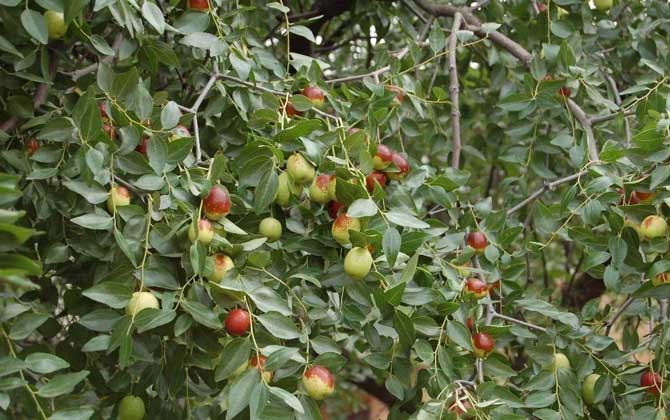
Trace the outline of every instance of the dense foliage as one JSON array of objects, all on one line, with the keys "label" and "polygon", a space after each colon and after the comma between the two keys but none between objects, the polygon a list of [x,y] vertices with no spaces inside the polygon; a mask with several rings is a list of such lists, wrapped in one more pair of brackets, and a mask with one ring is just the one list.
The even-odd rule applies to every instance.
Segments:
[{"label": "dense foliage", "polygon": [[390,405],[390,418],[567,419],[665,419],[670,265],[668,233],[670,159],[670,6],[667,1],[497,0],[479,2],[315,0],[292,1],[160,0],[0,0],[0,237],[0,419],[123,419],[340,418],[358,405],[361,390]]}]

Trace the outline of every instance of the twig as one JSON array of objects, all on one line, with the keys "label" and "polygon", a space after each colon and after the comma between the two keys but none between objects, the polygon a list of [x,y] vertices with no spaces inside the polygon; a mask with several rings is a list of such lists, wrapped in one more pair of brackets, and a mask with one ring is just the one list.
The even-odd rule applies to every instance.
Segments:
[{"label": "twig", "polygon": [[600,160],[592,125],[591,119],[586,114],[572,99],[568,98],[567,103],[568,107],[580,124],[586,133],[587,139],[587,147],[590,160],[596,162]]},{"label": "twig", "polygon": [[461,142],[460,121],[459,96],[459,87],[458,72],[456,60],[457,35],[462,23],[462,13],[456,12],[454,16],[454,20],[449,40],[449,67],[450,83],[449,88],[451,103],[452,131],[453,135],[452,168],[457,169],[460,167]]},{"label": "twig", "polygon": [[518,211],[530,203],[531,203],[544,193],[545,191],[554,189],[562,184],[569,182],[573,180],[577,179],[587,173],[586,169],[574,174],[570,175],[563,178],[560,178],[551,182],[547,182],[539,189],[534,192],[529,196],[525,199],[507,211],[507,216],[511,215]]},{"label": "twig", "polygon": [[[99,63],[93,63],[93,64],[69,73],[63,73],[70,76],[74,82],[75,81],[84,76],[96,71],[99,67]],[[120,32],[116,37],[112,46],[113,51],[114,49],[115,55],[107,56],[101,60],[101,63],[109,64],[114,60],[121,46],[123,40],[123,36]]]},{"label": "twig", "polygon": [[606,329],[605,330],[605,335],[608,336],[612,327],[623,313],[634,300],[634,298],[633,297],[629,297],[624,303],[614,314],[605,324]]},{"label": "twig", "polygon": [[[622,102],[620,94],[616,83],[614,79],[610,75],[603,71],[603,75],[608,82],[613,92],[615,100],[616,105],[620,107]],[[625,142],[625,147],[630,147],[631,141],[631,134],[630,123],[628,117],[624,114]],[[591,120],[593,125],[594,118],[592,116]]]},{"label": "twig", "polygon": [[495,312],[494,311],[493,316],[495,317],[509,322],[524,326],[528,328],[538,330],[536,331],[547,332],[546,328],[537,325],[524,321]]}]

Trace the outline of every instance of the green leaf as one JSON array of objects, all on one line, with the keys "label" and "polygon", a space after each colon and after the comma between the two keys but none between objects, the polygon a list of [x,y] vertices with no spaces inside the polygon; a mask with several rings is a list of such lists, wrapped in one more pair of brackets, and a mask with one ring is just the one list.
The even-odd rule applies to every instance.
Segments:
[{"label": "green leaf", "polygon": [[[163,129],[167,130],[171,129],[177,125],[181,116],[181,112],[177,105],[174,101],[169,101],[161,111],[161,124]],[[151,3],[145,3],[146,5]]]},{"label": "green leaf", "polygon": [[268,393],[267,386],[262,382],[258,382],[254,387],[250,399],[249,404],[250,420],[261,420],[262,418],[263,411],[268,403]]},{"label": "green leaf", "polygon": [[304,413],[302,405],[298,399],[291,393],[281,388],[275,387],[268,387],[270,393],[281,399],[286,405],[292,408],[295,412],[300,414]]},{"label": "green leaf", "polygon": [[369,199],[358,199],[353,202],[349,207],[347,211],[347,216],[357,218],[374,216],[377,212],[378,208],[376,204],[373,200],[368,198]]},{"label": "green leaf", "polygon": [[52,354],[36,352],[37,353],[32,353],[26,357],[25,361],[28,366],[28,368],[34,372],[45,374],[70,367],[70,364],[66,361]]},{"label": "green leaf", "polygon": [[270,312],[272,311],[277,312],[285,316],[291,316],[292,312],[287,303],[286,299],[281,297],[279,294],[269,287],[260,287],[248,293],[249,297],[253,300],[257,308],[263,312]]},{"label": "green leaf", "polygon": [[390,267],[394,266],[400,249],[401,243],[401,237],[398,231],[392,227],[388,227],[384,234],[382,243],[384,254],[387,260]]},{"label": "green leaf", "polygon": [[115,51],[109,45],[104,38],[99,35],[93,34],[90,39],[92,44],[97,51],[104,55],[109,56],[115,56]]},{"label": "green leaf", "polygon": [[304,26],[300,25],[291,25],[289,28],[289,32],[302,37],[308,40],[313,43],[317,43],[311,30],[308,28]]},{"label": "green leaf", "polygon": [[20,371],[28,367],[26,363],[22,360],[18,359],[14,357],[6,356],[0,356],[0,378]]},{"label": "green leaf", "polygon": [[25,9],[21,15],[21,21],[24,28],[28,33],[32,37],[40,43],[46,45],[48,42],[48,33],[46,20],[43,15],[33,10]]},{"label": "green leaf", "polygon": [[254,196],[254,211],[258,214],[265,212],[274,200],[279,184],[278,177],[273,168],[272,170],[265,172],[261,178],[257,187],[256,188]]},{"label": "green leaf", "polygon": [[289,340],[295,339],[300,337],[300,333],[294,323],[288,318],[277,312],[268,312],[268,313],[256,316],[256,318],[274,337]]},{"label": "green leaf", "polygon": [[115,309],[120,309],[125,307],[132,294],[132,289],[127,284],[109,281],[99,283],[90,288],[83,291],[82,295],[94,301],[102,303]]},{"label": "green leaf", "polygon": [[260,375],[260,371],[257,369],[247,369],[232,385],[228,397],[228,410],[226,413],[226,419],[229,420],[233,418],[248,406],[251,394],[251,392],[261,380]]},{"label": "green leaf", "polygon": [[87,420],[91,418],[95,412],[95,410],[91,408],[71,408],[59,410],[47,419],[49,420]]},{"label": "green leaf", "polygon": [[429,225],[410,214],[406,212],[393,211],[386,213],[386,217],[387,217],[389,221],[397,225],[410,228],[421,229],[425,229],[429,227]]},{"label": "green leaf", "polygon": [[110,216],[96,213],[88,214],[76,217],[70,220],[71,222],[88,229],[95,230],[108,230],[112,228],[113,224],[113,220]]},{"label": "green leaf", "polygon": [[181,305],[185,311],[191,315],[195,321],[211,329],[221,329],[222,325],[216,313],[215,313],[200,302],[187,300],[182,302]]},{"label": "green leaf", "polygon": [[579,320],[576,315],[568,312],[564,312],[557,310],[554,306],[547,302],[537,299],[522,299],[515,302],[520,308],[531,311],[537,312],[543,315],[556,320],[577,330],[580,326]]},{"label": "green leaf", "polygon": [[158,33],[162,35],[165,29],[165,20],[162,12],[160,8],[155,4],[149,1],[145,1],[142,7],[142,15],[151,25]]},{"label": "green leaf", "polygon": [[162,175],[167,159],[168,149],[166,144],[163,139],[156,137],[150,138],[149,144],[147,149],[147,153],[149,160],[149,164],[156,174],[157,175]]},{"label": "green leaf", "polygon": [[22,340],[26,338],[49,319],[49,316],[44,314],[26,313],[18,317],[10,329],[9,338],[13,340]]},{"label": "green leaf", "polygon": [[62,395],[71,393],[77,385],[89,375],[89,371],[84,370],[79,372],[59,375],[54,377],[46,384],[38,384],[37,389],[37,395],[38,395],[44,398],[53,398]]},{"label": "green leaf", "polygon": [[268,358],[264,367],[265,370],[270,371],[275,371],[279,369],[284,367],[287,362],[299,354],[299,350],[296,348],[283,347],[273,352]]},{"label": "green leaf", "polygon": [[402,343],[408,350],[412,345],[415,338],[415,331],[414,326],[411,319],[405,314],[401,310],[396,310],[394,316],[393,324],[395,329],[398,333],[401,345]]},{"label": "green leaf", "polygon": [[170,310],[161,310],[153,308],[147,308],[138,313],[135,318],[135,324],[137,327],[139,333],[142,333],[169,323],[175,319],[176,315],[176,311]]},{"label": "green leaf", "polygon": [[465,350],[472,351],[471,338],[470,332],[468,330],[464,325],[458,322],[454,321],[447,321],[447,337]]},{"label": "green leaf", "polygon": [[220,361],[215,371],[215,379],[217,382],[227,379],[241,367],[247,363],[251,354],[251,343],[249,337],[239,337],[228,342],[221,353]]}]

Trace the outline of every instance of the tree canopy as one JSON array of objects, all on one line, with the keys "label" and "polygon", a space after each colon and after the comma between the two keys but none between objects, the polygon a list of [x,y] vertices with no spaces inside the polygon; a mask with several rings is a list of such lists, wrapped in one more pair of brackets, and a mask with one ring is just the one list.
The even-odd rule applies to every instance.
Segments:
[{"label": "tree canopy", "polygon": [[300,419],[343,418],[366,392],[388,405],[391,419],[666,419],[668,340],[670,172],[670,3],[656,0],[493,0],[467,1],[247,0],[0,0],[0,286],[0,419]]}]

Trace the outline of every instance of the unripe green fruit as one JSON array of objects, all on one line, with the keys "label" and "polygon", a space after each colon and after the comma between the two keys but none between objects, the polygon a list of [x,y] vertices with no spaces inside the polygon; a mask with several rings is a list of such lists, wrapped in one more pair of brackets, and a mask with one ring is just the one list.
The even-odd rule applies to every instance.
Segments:
[{"label": "unripe green fruit", "polygon": [[570,369],[571,365],[569,360],[565,354],[561,353],[555,353],[553,360],[552,369],[555,370],[562,368],[565,368]]},{"label": "unripe green fruit", "polygon": [[292,182],[287,172],[282,172],[278,177],[278,189],[274,200],[279,206],[283,207],[287,207],[290,201],[291,193],[290,185]]},{"label": "unripe green fruit", "polygon": [[294,181],[299,184],[306,184],[311,182],[315,176],[315,169],[300,153],[295,153],[289,157],[287,161],[287,171]]},{"label": "unripe green fruit", "polygon": [[51,10],[47,10],[44,14],[47,23],[48,35],[50,39],[62,39],[67,31],[67,27],[64,20],[64,14]]},{"label": "unripe green fruit", "polygon": [[107,201],[107,207],[110,213],[114,213],[114,209],[120,207],[128,206],[130,203],[130,196],[129,192],[125,187],[121,186],[111,187],[110,195]]},{"label": "unripe green fruit", "polygon": [[280,222],[276,219],[272,217],[268,217],[263,219],[260,223],[259,228],[259,233],[270,241],[274,241],[278,240],[281,236],[282,232],[282,226]]},{"label": "unripe green fruit", "polygon": [[325,204],[331,200],[331,196],[329,192],[330,175],[322,174],[315,177],[309,189],[309,196],[312,201],[321,205]]},{"label": "unripe green fruit", "polygon": [[659,216],[652,215],[645,218],[640,225],[638,232],[642,234],[644,237],[652,239],[655,238],[665,236],[667,229],[667,224],[663,218]]},{"label": "unripe green fruit", "polygon": [[142,420],[145,415],[145,408],[143,400],[139,397],[128,395],[122,399],[119,405],[119,409],[118,420]]},{"label": "unripe green fruit", "polygon": [[592,405],[595,403],[595,385],[601,375],[595,373],[586,377],[582,385],[582,398],[587,404]]},{"label": "unripe green fruit", "polygon": [[132,296],[128,302],[125,310],[127,315],[131,316],[135,316],[143,310],[150,308],[159,309],[160,307],[159,303],[157,299],[152,293],[148,292],[134,292]]},{"label": "unripe green fruit", "polygon": [[214,267],[212,274],[208,276],[208,280],[216,283],[220,283],[223,279],[227,271],[228,271],[235,267],[233,260],[227,255],[223,254],[216,254],[211,257]]},{"label": "unripe green fruit", "polygon": [[347,254],[344,261],[344,271],[350,276],[356,279],[362,279],[370,272],[373,261],[371,254],[367,248],[359,247],[353,247]]},{"label": "unripe green fruit", "polygon": [[359,219],[355,218],[351,218],[344,214],[340,214],[335,220],[332,225],[331,232],[334,239],[341,245],[345,245],[350,243],[349,230],[360,231],[361,227]]},{"label": "unripe green fruit", "polygon": [[594,3],[597,9],[601,11],[605,11],[609,10],[612,6],[613,4],[613,0],[594,0]]}]

